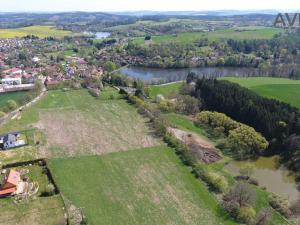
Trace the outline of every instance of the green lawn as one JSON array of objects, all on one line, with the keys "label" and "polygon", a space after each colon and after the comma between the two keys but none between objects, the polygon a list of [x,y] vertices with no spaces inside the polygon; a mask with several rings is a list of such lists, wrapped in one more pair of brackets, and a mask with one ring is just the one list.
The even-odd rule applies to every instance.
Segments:
[{"label": "green lawn", "polygon": [[149,91],[150,96],[153,100],[156,96],[156,95],[161,94],[165,97],[169,97],[172,94],[176,94],[178,93],[181,86],[182,86],[182,82],[179,82],[175,83],[160,85],[155,85],[149,86],[150,90]]},{"label": "green lawn", "polygon": [[0,29],[0,38],[9,38],[22,37],[28,35],[33,35],[37,36],[41,38],[50,37],[62,38],[65,36],[69,36],[74,34],[70,31],[59,30],[56,28],[52,26],[30,26],[28,27],[19,28],[13,29]]},{"label": "green lawn", "polygon": [[[224,39],[246,40],[261,39],[270,39],[276,34],[282,32],[282,29],[278,28],[262,27],[258,27],[249,29],[243,28],[245,29],[236,29],[232,28],[224,30],[220,30],[211,32],[194,32],[180,33],[176,35],[172,35],[152,36],[152,43],[168,43],[172,42],[185,43],[183,44],[194,42],[198,40],[206,38],[211,41],[218,41]],[[135,43],[144,44],[144,37],[134,38]]]},{"label": "green lawn", "polygon": [[253,91],[265,97],[272,98],[291,104],[293,106],[300,108],[300,98],[297,97],[300,96],[300,80],[294,80],[282,78],[260,77],[242,78],[226,77],[221,79],[230,81],[236,83]]},{"label": "green lawn", "polygon": [[17,103],[26,93],[26,91],[22,91],[20,92],[16,92],[0,94],[0,112],[5,106],[6,108],[7,101],[10,100],[15,100]]},{"label": "green lawn", "polygon": [[190,225],[197,224],[209,225],[222,224],[236,224],[228,219],[214,197],[210,194],[206,187],[191,174],[188,168],[183,165],[172,149],[165,147],[158,147],[124,152],[112,153],[107,155],[65,159],[55,159],[50,161],[50,167],[59,186],[64,195],[69,199],[78,207],[83,207],[85,213],[88,219],[89,224],[105,225],[132,224],[142,225],[155,224],[186,224]]}]

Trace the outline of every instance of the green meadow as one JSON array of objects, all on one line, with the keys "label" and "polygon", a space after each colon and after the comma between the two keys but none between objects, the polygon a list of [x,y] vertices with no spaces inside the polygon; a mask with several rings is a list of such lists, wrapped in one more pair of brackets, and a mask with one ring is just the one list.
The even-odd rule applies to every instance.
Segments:
[{"label": "green meadow", "polygon": [[300,80],[294,80],[282,78],[262,77],[239,78],[231,77],[221,78],[221,79],[236,83],[253,91],[265,97],[276,99],[290,104],[295,107],[300,108]]},{"label": "green meadow", "polygon": [[189,169],[183,165],[173,150],[167,147],[161,146],[162,147],[140,149],[131,151],[113,153],[106,155],[64,159],[55,159],[50,161],[50,167],[59,186],[64,195],[69,199],[78,207],[83,207],[84,212],[88,219],[88,223],[94,225],[118,225],[129,224],[134,225],[163,224],[181,224],[192,225],[203,224],[207,225],[224,224],[235,224],[227,216],[217,202],[215,198],[207,189],[205,185],[200,182],[191,174]]},{"label": "green meadow", "polygon": [[[220,30],[209,32],[192,32],[180,33],[173,35],[152,36],[152,43],[181,43],[185,44],[197,41],[198,40],[206,38],[211,41],[219,41],[223,39],[247,40],[260,39],[270,39],[276,34],[277,34],[283,31],[279,28],[259,27],[255,27],[255,29],[251,26],[248,30],[246,26],[245,28],[241,29],[233,29]],[[141,44],[145,43],[144,37],[134,38],[135,43]]]},{"label": "green meadow", "polygon": [[29,35],[34,35],[40,37],[38,38],[53,37],[58,38],[62,38],[65,36],[70,36],[74,34],[70,31],[60,30],[52,26],[41,26],[37,25],[35,26],[30,26],[21,28],[11,29],[0,29],[0,38],[8,38],[23,37]]}]

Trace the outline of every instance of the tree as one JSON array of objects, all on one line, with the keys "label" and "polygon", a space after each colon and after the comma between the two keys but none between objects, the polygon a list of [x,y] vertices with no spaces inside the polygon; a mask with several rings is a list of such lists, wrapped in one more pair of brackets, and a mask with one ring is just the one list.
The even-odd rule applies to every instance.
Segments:
[{"label": "tree", "polygon": [[177,98],[177,102],[176,109],[181,112],[187,114],[196,114],[198,111],[199,113],[199,108],[201,108],[201,103],[198,99],[188,95],[179,95]]},{"label": "tree", "polygon": [[237,207],[241,208],[242,207],[248,207],[253,205],[256,199],[256,193],[254,189],[248,184],[243,182],[238,182],[229,192],[229,193],[224,196],[224,200],[225,202],[237,205]]},{"label": "tree", "polygon": [[105,62],[103,66],[105,71],[110,72],[111,72],[117,69],[117,65],[113,62],[112,61],[109,61]]},{"label": "tree", "polygon": [[233,151],[239,159],[248,158],[262,153],[268,146],[268,142],[263,136],[258,133],[252,128],[248,126],[244,125],[242,125],[237,128],[229,132],[228,141],[228,142],[231,147]]},{"label": "tree", "polygon": [[266,225],[270,224],[268,223],[271,217],[271,215],[272,215],[270,210],[268,209],[263,209],[258,215],[256,219],[255,225]]}]

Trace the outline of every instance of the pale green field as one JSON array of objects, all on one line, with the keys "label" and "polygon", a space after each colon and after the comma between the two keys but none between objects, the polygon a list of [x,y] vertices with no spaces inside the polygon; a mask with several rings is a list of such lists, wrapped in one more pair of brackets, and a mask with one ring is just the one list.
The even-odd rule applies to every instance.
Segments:
[{"label": "pale green field", "polygon": [[34,35],[40,37],[38,38],[42,38],[49,37],[62,38],[65,36],[70,36],[74,34],[70,31],[59,30],[52,26],[30,26],[28,27],[19,28],[15,29],[0,29],[0,38],[9,38],[22,37],[28,35]]},{"label": "pale green field", "polygon": [[159,147],[142,149],[132,151],[112,153],[107,155],[76,158],[60,159],[54,159],[50,161],[50,167],[59,186],[64,195],[69,199],[78,207],[83,207],[86,216],[90,225],[154,225],[158,224],[167,225],[218,225],[235,224],[225,213],[218,203],[215,197],[210,193],[205,185],[197,180],[183,164],[173,150],[164,146]]},{"label": "pale green field", "polygon": [[[152,36],[152,43],[164,43],[175,42],[184,44],[194,42],[198,40],[206,38],[211,41],[218,41],[224,39],[246,40],[261,39],[270,39],[276,34],[282,32],[282,29],[277,28],[257,27],[250,27],[247,30],[245,26],[245,28],[220,30],[212,32],[194,32],[180,33],[176,35],[172,35]],[[135,43],[142,44],[144,43],[144,36],[139,38],[135,38],[134,41]]]},{"label": "pale green field", "polygon": [[262,77],[241,78],[229,77],[219,79],[226,80],[236,83],[253,91],[265,97],[276,99],[290,104],[293,106],[300,108],[300,80],[294,80],[282,78]]}]

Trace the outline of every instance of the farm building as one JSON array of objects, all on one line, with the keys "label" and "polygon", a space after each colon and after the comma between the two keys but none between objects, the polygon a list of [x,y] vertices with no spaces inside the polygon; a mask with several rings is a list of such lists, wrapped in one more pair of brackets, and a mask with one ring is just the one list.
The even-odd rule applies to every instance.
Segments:
[{"label": "farm building", "polygon": [[5,150],[6,150],[17,147],[24,146],[26,144],[24,139],[21,135],[20,133],[16,132],[12,133],[10,133],[3,135],[0,136],[0,149]]},{"label": "farm building", "polygon": [[8,174],[8,175],[5,176],[3,182],[2,181],[2,185],[0,188],[0,197],[4,197],[15,193],[16,191],[17,193],[18,186],[21,182],[21,177],[20,173],[14,170],[10,170]]}]

